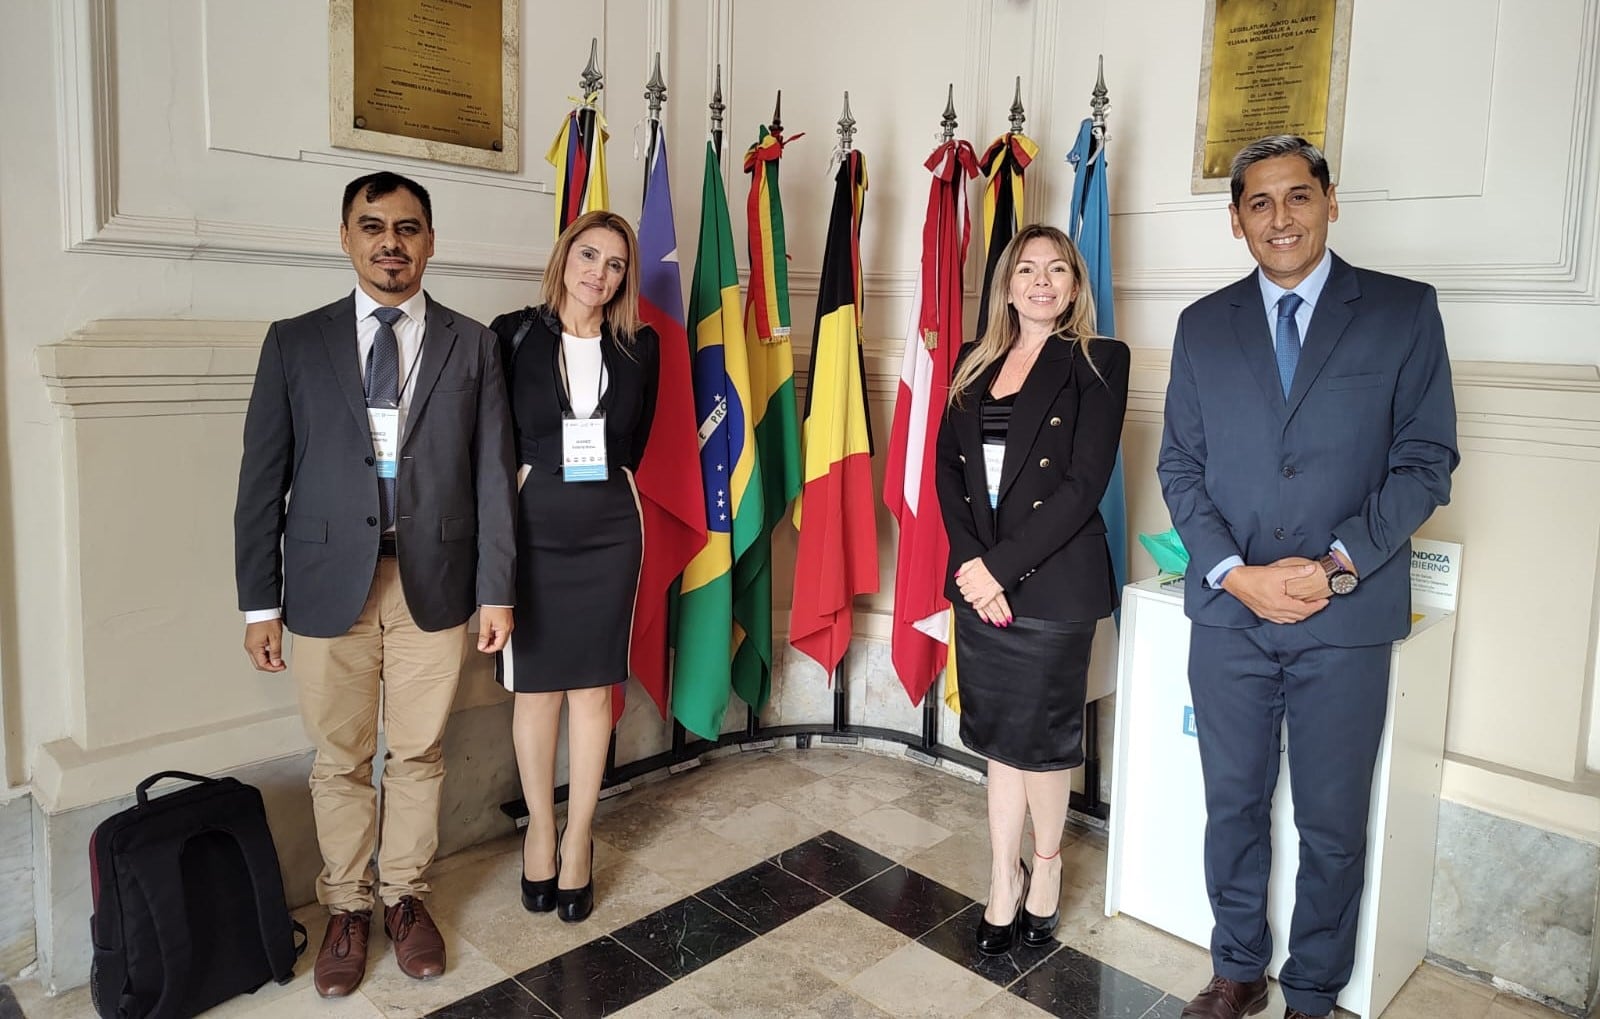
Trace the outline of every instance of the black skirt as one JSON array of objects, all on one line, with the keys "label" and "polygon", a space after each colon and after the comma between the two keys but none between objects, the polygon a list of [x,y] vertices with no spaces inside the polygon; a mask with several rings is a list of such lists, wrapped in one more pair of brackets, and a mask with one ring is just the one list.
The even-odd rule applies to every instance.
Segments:
[{"label": "black skirt", "polygon": [[1096,622],[1066,622],[1018,617],[1004,629],[985,622],[968,605],[955,606],[955,638],[960,708],[960,735],[964,744],[979,755],[1022,770],[1036,772],[1070,769],[1083,763],[1082,735],[1089,660]]},{"label": "black skirt", "polygon": [[566,483],[559,475],[532,470],[518,493],[518,552],[513,634],[500,660],[500,683],[511,691],[526,693],[597,687],[624,681],[628,675],[628,650],[643,547],[639,508],[629,474],[613,466],[607,481]]}]

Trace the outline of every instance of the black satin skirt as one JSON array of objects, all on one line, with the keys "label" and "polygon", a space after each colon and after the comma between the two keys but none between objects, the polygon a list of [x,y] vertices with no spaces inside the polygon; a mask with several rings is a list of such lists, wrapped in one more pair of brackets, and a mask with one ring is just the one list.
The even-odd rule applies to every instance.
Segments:
[{"label": "black satin skirt", "polygon": [[960,736],[966,746],[980,755],[1021,770],[1035,772],[1070,769],[1083,763],[1083,723],[1090,653],[1096,628],[1096,622],[1066,622],[1018,617],[1005,629],[982,621],[969,606],[955,608],[955,637],[960,709]]}]

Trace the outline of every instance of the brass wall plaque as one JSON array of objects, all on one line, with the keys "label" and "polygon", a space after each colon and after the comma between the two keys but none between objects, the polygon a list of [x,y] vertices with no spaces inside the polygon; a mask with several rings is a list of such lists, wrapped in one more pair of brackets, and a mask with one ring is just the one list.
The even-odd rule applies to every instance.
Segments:
[{"label": "brass wall plaque", "polygon": [[517,170],[517,0],[332,0],[331,15],[333,69],[332,136],[336,145],[506,170]]},{"label": "brass wall plaque", "polygon": [[1194,193],[1227,191],[1231,161],[1241,147],[1268,134],[1300,135],[1323,149],[1337,180],[1348,58],[1349,30],[1352,0],[1208,0],[1192,183]]}]

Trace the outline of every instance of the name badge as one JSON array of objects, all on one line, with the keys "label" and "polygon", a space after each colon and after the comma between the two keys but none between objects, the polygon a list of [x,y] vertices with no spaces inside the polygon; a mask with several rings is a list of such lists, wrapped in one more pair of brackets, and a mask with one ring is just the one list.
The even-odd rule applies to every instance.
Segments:
[{"label": "name badge", "polygon": [[608,476],[605,437],[605,418],[601,416],[584,419],[568,418],[563,420],[562,447],[563,481],[568,482],[605,481]]},{"label": "name badge", "polygon": [[983,447],[988,498],[991,509],[997,508],[1000,484],[1003,470],[1005,451],[1005,445],[998,443],[985,443]]},{"label": "name badge", "polygon": [[368,407],[367,411],[377,474],[381,478],[397,478],[397,454],[399,434],[399,413],[397,409]]}]

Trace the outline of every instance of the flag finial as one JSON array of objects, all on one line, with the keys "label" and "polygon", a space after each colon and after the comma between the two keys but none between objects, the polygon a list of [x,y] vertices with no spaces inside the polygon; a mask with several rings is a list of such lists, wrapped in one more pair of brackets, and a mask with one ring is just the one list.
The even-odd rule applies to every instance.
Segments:
[{"label": "flag finial", "polygon": [[580,77],[580,88],[585,98],[599,92],[603,87],[603,74],[598,67],[598,38],[592,38],[589,60]]},{"label": "flag finial", "polygon": [[1022,111],[1022,75],[1018,74],[1017,79],[1017,91],[1011,98],[1011,134],[1022,134],[1022,125],[1028,123],[1028,115]]},{"label": "flag finial", "polygon": [[769,127],[769,129],[774,136],[781,136],[782,129],[781,114],[781,102],[782,94],[781,89],[777,91],[774,109]]},{"label": "flag finial", "polygon": [[716,66],[714,88],[708,107],[711,112],[711,130],[719,134],[723,131],[723,116],[726,106],[723,100],[722,83],[722,69],[719,62]]},{"label": "flag finial", "polygon": [[1104,62],[1102,53],[1099,58],[1097,81],[1093,90],[1090,104],[1091,108],[1092,131],[1097,138],[1104,139],[1106,124],[1106,111],[1109,106],[1108,93],[1104,77]]},{"label": "flag finial", "polygon": [[953,102],[953,83],[948,85],[947,104],[941,118],[941,141],[947,143],[953,140],[957,124],[957,117]]},{"label": "flag finial", "polygon": [[840,149],[845,152],[849,152],[852,147],[856,121],[851,114],[848,91],[844,91],[843,96],[843,109],[840,117],[837,122],[838,126],[836,131],[840,139]]},{"label": "flag finial", "polygon": [[654,55],[652,72],[644,91],[644,95],[647,100],[650,120],[659,121],[661,109],[667,97],[668,91],[661,72],[661,59],[660,52],[656,51]]}]

